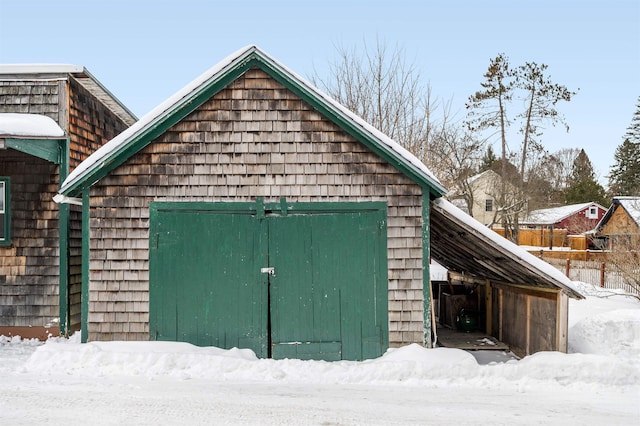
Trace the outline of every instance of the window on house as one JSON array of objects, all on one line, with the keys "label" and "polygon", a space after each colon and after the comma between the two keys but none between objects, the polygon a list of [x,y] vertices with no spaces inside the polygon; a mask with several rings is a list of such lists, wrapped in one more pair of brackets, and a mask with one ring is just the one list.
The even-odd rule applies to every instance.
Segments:
[{"label": "window on house", "polygon": [[485,202],[485,210],[486,212],[490,212],[493,211],[493,200],[491,199],[486,199]]},{"label": "window on house", "polygon": [[10,245],[10,218],[9,211],[10,203],[9,190],[10,186],[8,177],[0,177],[0,245]]},{"label": "window on house", "polygon": [[596,207],[590,207],[589,211],[587,213],[587,218],[592,219],[597,219],[598,217],[598,212]]}]

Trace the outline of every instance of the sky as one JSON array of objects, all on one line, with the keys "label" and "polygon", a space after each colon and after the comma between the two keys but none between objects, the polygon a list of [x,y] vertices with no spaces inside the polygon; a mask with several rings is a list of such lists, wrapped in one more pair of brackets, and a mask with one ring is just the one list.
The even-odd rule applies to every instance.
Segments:
[{"label": "sky", "polygon": [[17,337],[0,336],[0,423],[15,425],[211,425],[457,425],[633,425],[640,416],[640,358],[640,301],[615,290],[601,289],[585,283],[577,283],[586,299],[569,301],[568,353],[540,352],[516,361],[511,352],[483,350],[472,352],[442,347],[428,349],[416,344],[390,349],[379,358],[362,361],[316,361],[260,359],[249,349],[200,347],[181,342],[126,342],[120,341],[80,343],[77,332],[70,339],[52,338],[45,343]]},{"label": "sky", "polygon": [[330,76],[329,65],[338,58],[338,47],[357,48],[375,45],[377,39],[390,48],[403,51],[406,61],[415,65],[423,84],[431,86],[434,97],[451,104],[451,112],[460,120],[466,113],[464,102],[479,89],[491,59],[504,52],[513,67],[531,62],[548,65],[547,73],[552,81],[578,92],[573,99],[558,106],[570,129],[568,133],[561,127],[547,127],[541,142],[550,153],[565,148],[584,148],[603,184],[614,160],[614,150],[622,142],[640,98],[640,2],[636,0],[545,0],[533,1],[419,0],[233,1],[179,0],[111,0],[107,2],[67,0],[0,0],[0,63],[64,63],[84,66],[126,106],[140,117],[231,53],[245,46],[255,44],[293,71],[305,78]]}]

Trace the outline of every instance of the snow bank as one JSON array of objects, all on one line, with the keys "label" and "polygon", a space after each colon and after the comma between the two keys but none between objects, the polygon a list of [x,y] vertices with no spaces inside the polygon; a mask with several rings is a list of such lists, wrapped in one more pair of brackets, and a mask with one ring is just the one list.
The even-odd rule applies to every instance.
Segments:
[{"label": "snow bank", "polygon": [[637,298],[627,295],[621,290],[600,288],[587,283],[575,282],[581,292],[588,297],[582,300],[570,300],[569,313],[568,352],[577,353],[608,355],[640,361],[640,303]]},{"label": "snow bank", "polygon": [[620,310],[596,315],[583,319],[573,326],[569,332],[572,337],[569,342],[569,352],[576,353],[587,353],[617,356],[636,359],[640,358],[640,310]]},{"label": "snow bank", "polygon": [[95,342],[84,344],[51,341],[39,347],[24,365],[21,372],[41,375],[58,374],[86,377],[142,376],[151,379],[165,377],[181,379],[204,379],[222,382],[316,384],[401,384],[433,387],[458,385],[497,388],[508,386],[521,387],[531,383],[546,383],[563,385],[596,385],[631,386],[640,384],[640,364],[604,356],[579,354],[539,353],[521,360],[480,366],[472,355],[462,350],[446,348],[426,349],[416,344],[390,350],[379,358],[360,362],[350,361],[329,362],[316,361],[258,359],[251,350],[204,348],[185,343],[165,342]]}]

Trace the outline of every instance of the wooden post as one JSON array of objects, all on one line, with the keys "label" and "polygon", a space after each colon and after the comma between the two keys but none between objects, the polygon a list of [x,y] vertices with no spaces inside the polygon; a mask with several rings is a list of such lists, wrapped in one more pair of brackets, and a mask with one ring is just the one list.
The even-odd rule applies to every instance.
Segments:
[{"label": "wooden post", "polygon": [[492,325],[493,308],[492,301],[492,286],[490,280],[486,280],[485,291],[485,305],[486,319],[485,324],[486,332],[489,336],[493,336]]},{"label": "wooden post", "polygon": [[605,263],[603,262],[601,263],[600,272],[600,285],[603,289],[605,286]]},{"label": "wooden post", "polygon": [[531,328],[531,296],[527,294],[525,295],[526,315],[526,319],[525,328],[526,326],[525,335],[525,354],[530,355]]},{"label": "wooden post", "polygon": [[566,259],[565,272],[565,274],[568,278],[570,274],[570,262],[571,262],[569,258]]},{"label": "wooden post", "polygon": [[563,291],[558,291],[556,301],[557,305],[556,318],[557,316],[556,333],[556,350],[562,352],[567,353],[568,318],[568,297]]},{"label": "wooden post", "polygon": [[503,338],[503,291],[500,287],[498,290],[498,309],[499,321],[498,340],[502,340]]}]

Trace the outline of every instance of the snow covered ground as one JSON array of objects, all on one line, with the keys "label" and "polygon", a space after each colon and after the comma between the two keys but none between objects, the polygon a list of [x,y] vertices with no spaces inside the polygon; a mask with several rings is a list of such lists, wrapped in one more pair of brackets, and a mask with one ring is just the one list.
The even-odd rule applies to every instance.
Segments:
[{"label": "snow covered ground", "polygon": [[[416,345],[390,350],[381,358],[360,362],[333,362],[257,359],[250,350],[202,348],[183,343],[151,342],[98,342],[79,344],[76,339],[51,339],[45,345],[37,341],[0,337],[0,425],[174,425],[222,424],[289,425],[379,425],[402,424],[465,425],[489,424],[494,425],[640,425],[640,302],[636,299],[603,291],[586,284],[579,284],[587,300],[570,301],[569,354],[551,352],[539,353],[522,359],[479,364],[474,356],[462,350],[440,348],[429,350]],[[497,354],[496,359],[508,359],[507,354]]]}]

